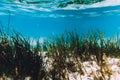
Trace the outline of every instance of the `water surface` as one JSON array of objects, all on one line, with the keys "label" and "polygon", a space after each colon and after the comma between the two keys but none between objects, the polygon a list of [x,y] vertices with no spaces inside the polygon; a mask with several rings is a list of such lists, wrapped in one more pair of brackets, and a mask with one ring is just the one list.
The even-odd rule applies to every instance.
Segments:
[{"label": "water surface", "polygon": [[91,8],[81,9],[55,9],[52,4],[49,4],[45,6],[45,4],[30,4],[18,3],[2,2],[1,0],[0,5],[0,21],[4,27],[7,27],[8,25],[8,21],[10,15],[10,22],[9,29],[13,29],[19,32],[28,37],[38,38],[41,37],[49,37],[60,34],[67,30],[68,31],[70,31],[77,30],[79,34],[82,34],[86,32],[91,29],[98,29],[105,33],[106,36],[109,37],[113,36],[120,33],[120,6],[118,5],[102,7]]}]

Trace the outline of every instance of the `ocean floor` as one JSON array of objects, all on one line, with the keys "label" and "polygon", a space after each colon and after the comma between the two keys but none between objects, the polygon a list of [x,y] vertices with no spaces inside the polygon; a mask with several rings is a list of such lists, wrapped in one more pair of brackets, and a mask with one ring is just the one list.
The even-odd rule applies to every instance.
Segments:
[{"label": "ocean floor", "polygon": [[101,66],[98,66],[95,61],[89,62],[89,61],[81,63],[84,65],[84,70],[86,71],[84,75],[80,75],[78,72],[72,73],[68,73],[69,79],[70,80],[99,80],[100,75],[102,78],[100,79],[105,80],[120,80],[120,59],[116,58],[107,58],[107,62],[105,63],[107,63],[103,68],[103,70],[110,71],[110,76],[107,76],[109,75],[104,73],[104,75],[99,72]]},{"label": "ocean floor", "polygon": [[[103,65],[99,66],[97,64],[96,60],[95,60],[93,55],[93,60],[89,61],[87,61],[81,62],[79,58],[77,60],[73,58],[71,60],[75,65],[74,64],[73,69],[76,68],[76,71],[74,72],[71,71],[66,68],[63,72],[65,73],[65,78],[67,78],[62,80],[67,80],[65,79],[70,80],[120,80],[120,60],[119,58],[115,58],[107,57],[105,54],[103,57],[104,62]],[[46,55],[46,52],[43,52],[42,55],[44,65],[42,65],[46,68],[46,72],[47,70],[49,75],[49,72],[53,69],[54,69],[53,65],[54,63],[54,59],[50,58],[49,59]],[[4,76],[2,77],[5,79],[0,79],[1,80],[12,80],[14,79]],[[83,65],[81,67],[83,68],[81,68],[83,72],[82,76],[79,72],[79,65]],[[29,76],[24,79],[25,80],[31,80],[31,76],[30,78]],[[50,77],[49,80],[52,80]],[[40,52],[39,56],[41,54]],[[41,79],[44,80],[46,79]]]},{"label": "ocean floor", "polygon": [[[70,71],[66,68],[65,70],[66,78],[65,80],[68,78],[68,80],[116,80],[120,80],[120,60],[119,58],[111,57],[107,57],[104,53],[103,58],[103,64],[100,66],[99,67],[95,59],[95,56],[91,56],[93,60],[89,61],[90,60],[82,62],[81,61],[79,58],[79,56],[77,60],[73,58],[71,60],[75,65],[74,64],[73,69],[76,68],[76,71],[74,72]],[[45,64],[46,62],[46,70],[50,71],[48,70],[52,69],[53,61],[53,59],[52,58],[48,58],[46,57],[45,59],[45,52],[43,55],[45,63],[44,61]],[[79,65],[83,65],[81,66],[82,68],[83,74],[82,76],[79,72],[80,68],[79,70]],[[50,80],[52,80],[51,78]],[[100,78],[101,76],[101,79]]]}]

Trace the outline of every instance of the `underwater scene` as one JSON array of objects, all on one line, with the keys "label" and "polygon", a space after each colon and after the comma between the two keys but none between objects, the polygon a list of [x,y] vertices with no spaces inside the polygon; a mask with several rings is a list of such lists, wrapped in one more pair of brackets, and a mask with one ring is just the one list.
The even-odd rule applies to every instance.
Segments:
[{"label": "underwater scene", "polygon": [[1,0],[0,3],[0,80],[120,80],[120,0]]}]

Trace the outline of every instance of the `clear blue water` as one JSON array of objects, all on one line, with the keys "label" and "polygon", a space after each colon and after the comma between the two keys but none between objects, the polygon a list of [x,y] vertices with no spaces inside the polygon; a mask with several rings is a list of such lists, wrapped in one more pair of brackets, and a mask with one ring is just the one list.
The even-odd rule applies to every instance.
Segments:
[{"label": "clear blue water", "polygon": [[25,36],[28,37],[38,38],[41,37],[49,37],[63,33],[65,30],[70,31],[77,30],[79,34],[82,34],[86,32],[91,29],[98,29],[105,33],[106,36],[109,37],[113,36],[117,34],[120,34],[120,6],[112,6],[96,8],[92,8],[75,10],[73,10],[55,9],[51,8],[51,4],[46,6],[42,4],[41,6],[40,4],[34,5],[20,3],[16,3],[0,2],[0,22],[4,25],[2,26],[7,27],[8,25],[8,21],[9,15],[10,13],[10,29],[13,29],[19,32]]}]

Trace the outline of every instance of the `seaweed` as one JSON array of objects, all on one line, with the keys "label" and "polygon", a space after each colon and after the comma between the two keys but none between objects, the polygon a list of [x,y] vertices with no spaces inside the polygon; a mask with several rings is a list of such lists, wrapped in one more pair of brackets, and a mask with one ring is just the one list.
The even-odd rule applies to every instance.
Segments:
[{"label": "seaweed", "polygon": [[[28,76],[30,76],[32,80],[50,80],[48,79],[57,80],[68,80],[69,78],[69,73],[73,73],[78,72],[80,75],[89,74],[86,69],[84,63],[88,61],[90,65],[92,65],[92,61],[95,61],[100,68],[97,72],[93,72],[92,74],[96,80],[106,79],[105,75],[107,75],[109,78],[112,73],[111,69],[110,69],[107,61],[106,60],[107,57],[119,57],[120,55],[120,41],[119,36],[112,38],[107,39],[102,32],[98,30],[92,31],[89,32],[84,35],[79,35],[77,31],[67,32],[67,31],[62,34],[61,35],[61,36],[56,37],[51,41],[46,40],[42,43],[38,42],[40,41],[36,39],[37,43],[34,47],[30,44],[30,42],[29,38],[26,38],[19,33],[14,31],[12,34],[8,34],[2,30],[0,30],[0,77],[3,77],[4,75],[8,77],[12,77],[14,80],[18,80],[19,79],[23,80]],[[46,65],[50,64],[49,65],[49,66]],[[45,52],[45,57],[44,55]],[[97,75],[102,75],[100,76]]]}]

